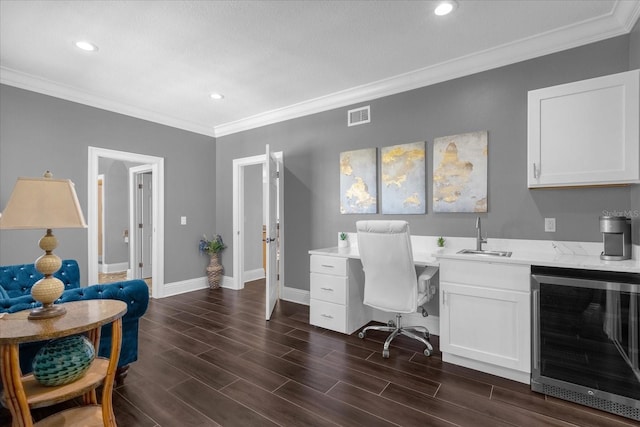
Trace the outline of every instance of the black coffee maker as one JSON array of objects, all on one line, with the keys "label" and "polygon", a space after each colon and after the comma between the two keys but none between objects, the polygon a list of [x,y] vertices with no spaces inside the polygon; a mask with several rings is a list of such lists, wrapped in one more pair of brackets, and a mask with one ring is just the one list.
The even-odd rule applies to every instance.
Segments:
[{"label": "black coffee maker", "polygon": [[631,219],[623,216],[600,216],[600,230],[603,234],[604,251],[600,255],[601,260],[623,260],[630,259],[632,254],[631,239]]}]

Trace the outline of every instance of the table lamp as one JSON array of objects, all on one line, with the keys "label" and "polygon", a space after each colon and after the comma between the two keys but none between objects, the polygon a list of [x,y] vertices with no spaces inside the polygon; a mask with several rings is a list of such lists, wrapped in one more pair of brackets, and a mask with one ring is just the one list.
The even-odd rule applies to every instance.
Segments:
[{"label": "table lamp", "polygon": [[0,217],[0,229],[46,229],[46,234],[39,240],[39,247],[46,252],[35,261],[35,268],[45,276],[31,287],[31,296],[37,301],[42,303],[42,307],[35,308],[29,315],[29,319],[42,319],[60,316],[66,312],[65,308],[60,305],[53,304],[61,295],[64,290],[64,283],[52,275],[59,270],[62,264],[61,259],[51,252],[57,247],[57,239],[52,233],[52,228],[87,228],[75,190],[74,183],[67,179],[53,179],[51,174],[48,170],[42,178],[28,178],[20,177],[17,181],[6,206]]}]

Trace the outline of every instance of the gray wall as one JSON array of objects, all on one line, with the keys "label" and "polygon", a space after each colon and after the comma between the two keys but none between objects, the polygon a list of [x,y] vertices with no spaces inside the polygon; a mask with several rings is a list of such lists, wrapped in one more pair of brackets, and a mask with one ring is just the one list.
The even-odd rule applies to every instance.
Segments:
[{"label": "gray wall", "polygon": [[[400,218],[409,220],[414,235],[474,236],[474,214],[433,214],[430,202],[427,215],[340,215],[339,210],[339,182],[338,159],[341,151],[427,140],[427,201],[431,200],[432,144],[433,138],[486,129],[489,134],[489,212],[482,215],[484,228],[490,238],[553,239],[559,240],[600,241],[598,217],[605,210],[628,210],[631,202],[630,188],[597,188],[528,190],[526,180],[527,113],[527,91],[534,89],[629,70],[629,36],[622,36],[597,43],[360,104],[371,104],[372,123],[348,128],[346,122],[347,111],[354,105],[218,138],[216,156],[217,184],[217,230],[230,235],[232,228],[232,160],[263,153],[265,144],[270,144],[273,151],[284,151],[284,214],[286,286],[304,289],[309,288],[308,249],[335,246],[337,231],[354,231],[354,222],[359,219]],[[544,233],[544,217],[556,217],[557,233]],[[223,260],[228,272],[232,266],[231,255]]]},{"label": "gray wall", "polygon": [[[244,225],[245,229],[244,241],[245,249],[245,271],[252,271],[263,267],[262,254],[263,205],[263,196],[262,165],[252,165],[244,167],[245,197],[244,201],[245,205],[245,221]],[[228,270],[227,275],[232,275],[232,270]]]},{"label": "gray wall", "polygon": [[[87,215],[87,198],[88,146],[92,146],[163,157],[165,161],[165,281],[172,282],[203,277],[209,258],[198,253],[198,242],[203,233],[211,233],[216,224],[215,197],[216,180],[215,167],[215,142],[213,138],[157,124],[8,86],[0,85],[0,206],[5,207],[17,176],[40,176],[48,168],[57,177],[70,179],[74,182],[83,211]],[[1,230],[0,235],[0,265],[31,262],[42,254],[36,243],[45,231]],[[61,258],[77,258],[81,268],[81,280],[84,285],[87,281],[87,231],[82,229],[54,230],[60,242],[56,252]],[[180,226],[180,216],[187,216],[188,224]]]}]

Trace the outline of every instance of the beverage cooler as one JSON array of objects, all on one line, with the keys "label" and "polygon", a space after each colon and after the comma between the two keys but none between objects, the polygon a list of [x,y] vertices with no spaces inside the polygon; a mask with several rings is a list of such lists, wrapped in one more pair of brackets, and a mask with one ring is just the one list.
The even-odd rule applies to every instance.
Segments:
[{"label": "beverage cooler", "polygon": [[532,266],[532,368],[531,389],[537,392],[589,406],[640,421],[640,274]]}]

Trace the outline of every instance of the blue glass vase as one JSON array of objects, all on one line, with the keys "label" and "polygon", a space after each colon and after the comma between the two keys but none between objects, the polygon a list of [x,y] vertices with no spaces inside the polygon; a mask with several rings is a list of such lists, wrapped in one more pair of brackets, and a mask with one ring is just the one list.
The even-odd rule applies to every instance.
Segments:
[{"label": "blue glass vase", "polygon": [[48,343],[38,351],[32,363],[33,374],[36,380],[41,384],[47,386],[56,386],[66,384],[74,381],[80,378],[86,373],[95,357],[95,350],[91,342],[83,335],[75,335],[53,340]]}]

